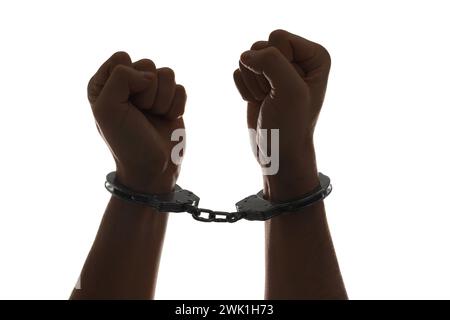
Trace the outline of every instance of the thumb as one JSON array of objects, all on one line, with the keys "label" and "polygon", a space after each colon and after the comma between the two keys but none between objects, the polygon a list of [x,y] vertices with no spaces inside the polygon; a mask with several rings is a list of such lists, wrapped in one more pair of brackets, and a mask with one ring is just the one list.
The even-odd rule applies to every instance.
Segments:
[{"label": "thumb", "polygon": [[241,63],[250,70],[257,74],[261,74],[266,77],[271,86],[272,90],[271,95],[278,94],[287,94],[298,91],[301,88],[306,88],[306,84],[289,61],[284,56],[277,48],[271,46],[260,50],[251,50],[244,52],[241,56]]},{"label": "thumb", "polygon": [[109,102],[124,102],[128,100],[131,94],[135,94],[141,92],[147,88],[153,83],[155,83],[155,74],[150,72],[144,72],[136,70],[134,68],[123,65],[118,65],[113,70],[100,95],[101,95],[103,99]]}]

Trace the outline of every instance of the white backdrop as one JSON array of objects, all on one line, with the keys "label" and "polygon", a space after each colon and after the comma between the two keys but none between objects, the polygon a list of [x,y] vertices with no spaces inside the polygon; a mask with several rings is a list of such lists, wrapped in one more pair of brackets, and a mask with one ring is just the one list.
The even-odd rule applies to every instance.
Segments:
[{"label": "white backdrop", "polygon": [[[96,130],[86,96],[87,81],[101,63],[115,51],[125,50],[136,60],[145,57],[153,59],[158,66],[169,66],[175,70],[178,82],[184,84],[189,94],[185,120],[188,131],[188,146],[179,184],[201,195],[201,205],[231,211],[235,202],[261,188],[261,176],[248,144],[244,104],[234,86],[232,75],[241,53],[257,40],[266,39],[272,29],[282,28],[323,44],[330,52],[333,60],[327,96],[316,132],[316,145],[319,168],[333,179],[334,191],[326,201],[329,222],[348,293],[352,299],[450,298],[450,206],[448,202],[450,115],[448,90],[450,69],[449,8],[447,1],[233,1],[4,1],[0,2],[0,135],[1,142],[0,205],[0,298],[67,299],[75,283],[95,235],[109,195],[103,186],[105,174],[113,169],[113,160]],[[263,223],[243,221],[233,225],[195,223],[187,214],[171,214],[160,269],[156,299],[262,298],[264,284]]]}]

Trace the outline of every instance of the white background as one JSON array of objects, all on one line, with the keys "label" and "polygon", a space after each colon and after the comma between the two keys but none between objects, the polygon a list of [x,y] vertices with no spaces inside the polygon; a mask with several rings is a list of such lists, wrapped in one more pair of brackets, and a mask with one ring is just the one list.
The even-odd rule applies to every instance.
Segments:
[{"label": "white background", "polygon": [[[349,296],[354,299],[450,298],[450,206],[448,201],[450,117],[449,80],[450,71],[449,8],[446,1],[260,1],[122,1],[2,1],[0,5],[0,169],[0,298],[67,299],[75,283],[95,235],[109,195],[103,186],[105,174],[114,169],[110,153],[97,133],[86,97],[87,81],[101,63],[115,51],[125,50],[136,60],[145,57],[153,59],[158,66],[172,66],[179,82],[187,87],[188,103],[185,118],[188,134],[188,146],[179,184],[201,195],[203,206],[232,211],[234,202],[262,188],[260,173],[248,143],[244,104],[234,86],[232,75],[241,53],[257,40],[266,39],[272,29],[282,28],[323,44],[330,51],[333,61],[326,101],[316,131],[316,145],[319,168],[333,179],[334,191],[326,203],[330,226]],[[264,285],[263,223],[243,221],[232,225],[214,225],[195,222],[186,214],[171,214],[161,264],[156,299],[183,298],[262,298]]]}]

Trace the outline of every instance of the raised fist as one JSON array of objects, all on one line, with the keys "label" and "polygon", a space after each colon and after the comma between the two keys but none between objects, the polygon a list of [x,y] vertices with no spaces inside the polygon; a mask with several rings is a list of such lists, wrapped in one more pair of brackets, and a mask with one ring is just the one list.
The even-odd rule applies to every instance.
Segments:
[{"label": "raised fist", "polygon": [[108,59],[91,79],[88,86],[88,98],[91,105],[98,129],[111,151],[116,163],[117,179],[124,185],[136,191],[150,193],[166,193],[172,191],[179,173],[179,162],[175,163],[171,160],[171,150],[178,141],[172,141],[171,137],[174,130],[184,128],[182,117],[186,100],[186,94],[183,86],[176,84],[174,73],[170,68],[164,68],[156,69],[155,65],[151,60],[145,59],[133,63],[126,52],[117,52]]},{"label": "raised fist", "polygon": [[244,100],[248,101],[247,114],[249,128],[255,129],[257,133],[252,144],[256,144],[258,152],[269,153],[278,151],[276,150],[260,150],[268,147],[261,145],[260,129],[279,129],[279,170],[275,175],[264,175],[266,196],[273,200],[285,200],[299,196],[299,193],[310,190],[318,185],[318,181],[313,142],[313,135],[316,122],[324,99],[331,62],[330,57],[326,49],[320,45],[283,30],[275,30],[270,35],[268,41],[259,41],[253,44],[250,50],[242,53],[239,64],[239,68],[234,72],[234,79],[237,87]]}]

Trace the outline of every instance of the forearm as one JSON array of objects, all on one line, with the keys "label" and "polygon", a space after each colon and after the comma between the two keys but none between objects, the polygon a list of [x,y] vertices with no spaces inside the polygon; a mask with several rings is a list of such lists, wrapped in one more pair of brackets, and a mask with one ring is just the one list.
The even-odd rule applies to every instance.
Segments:
[{"label": "forearm", "polygon": [[168,214],[157,212],[150,208],[126,202],[112,196],[104,215],[98,233],[81,273],[78,289],[74,289],[71,299],[151,299],[154,295],[158,269],[167,221]]},{"label": "forearm", "polygon": [[[298,212],[285,213],[266,222],[265,226],[266,240],[266,298],[271,299],[346,299],[347,296],[339,268],[328,227],[323,200]],[[291,180],[276,180],[280,177],[265,178],[265,194],[271,201],[283,201],[290,200],[310,192],[319,184],[313,148],[308,152],[304,152],[305,160],[301,162],[297,170],[288,170],[294,173],[298,171],[299,175],[293,174]]]},{"label": "forearm", "polygon": [[[269,36],[268,41],[256,41],[250,49],[241,54],[238,68],[234,74],[235,83],[244,100],[248,101],[247,112],[247,121],[249,128],[256,130],[257,135],[251,135],[252,145],[258,147],[257,158],[263,168],[264,180],[264,195],[267,200],[274,202],[285,202],[305,196],[319,186],[319,179],[315,161],[313,138],[315,126],[321,110],[325,95],[331,63],[330,54],[323,46],[283,30],[275,30]],[[295,213],[285,213],[266,222],[266,298],[300,299],[305,298],[347,298],[328,228],[323,203],[321,202]],[[262,130],[277,129],[279,134],[270,137]],[[268,168],[279,169],[276,174],[270,176]],[[270,154],[270,168],[264,160]]]},{"label": "forearm", "polygon": [[285,213],[266,222],[266,291],[265,295],[267,299],[346,299],[347,297],[327,224],[323,202],[319,202],[297,213]]}]

